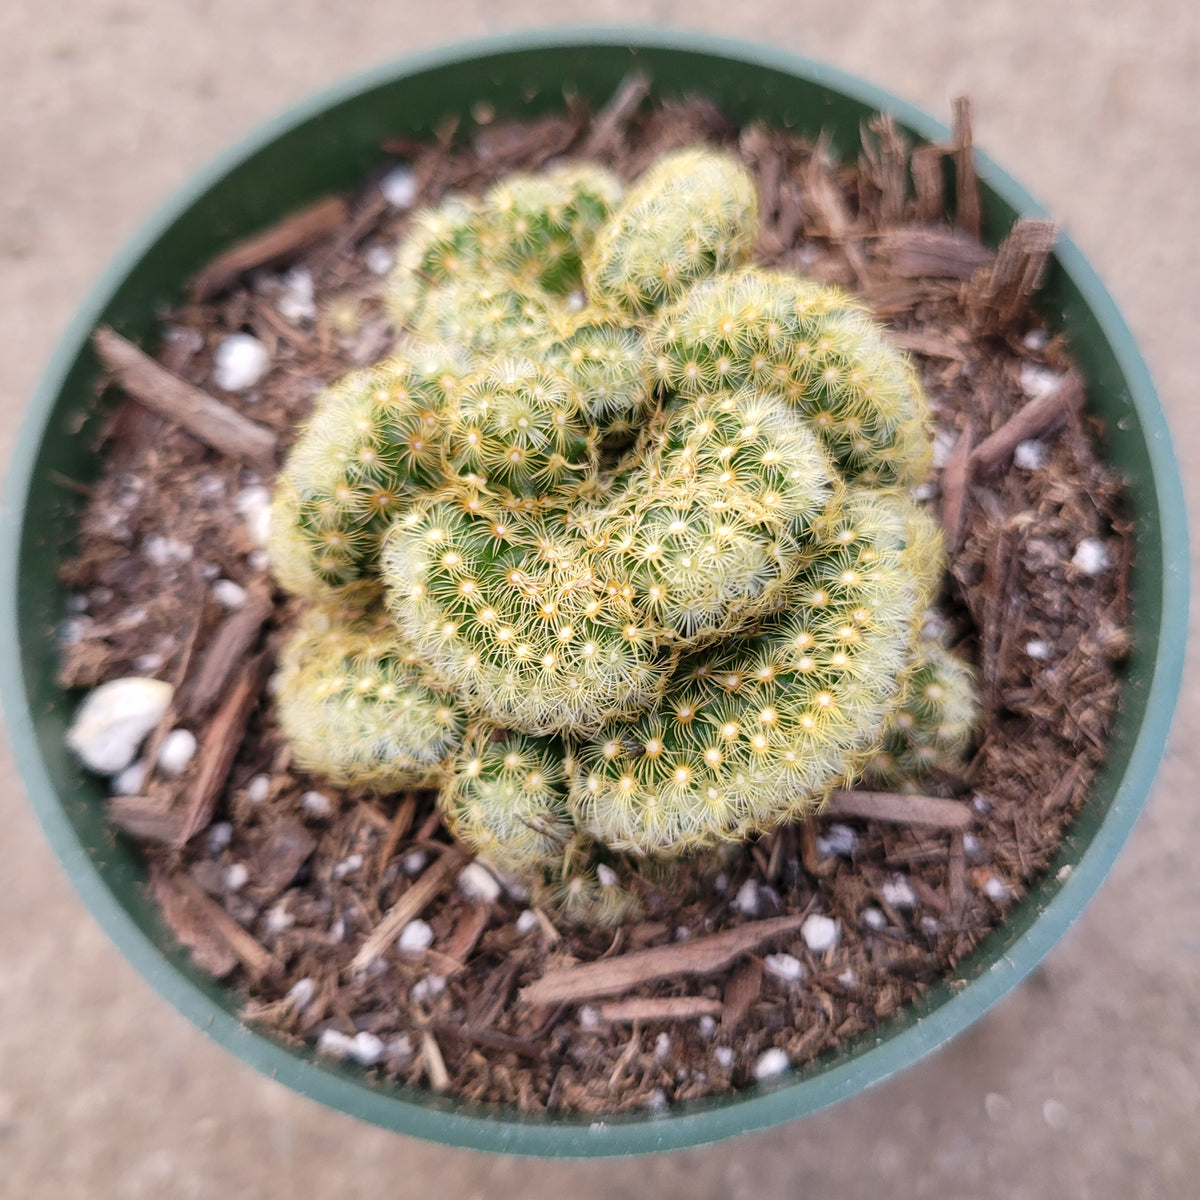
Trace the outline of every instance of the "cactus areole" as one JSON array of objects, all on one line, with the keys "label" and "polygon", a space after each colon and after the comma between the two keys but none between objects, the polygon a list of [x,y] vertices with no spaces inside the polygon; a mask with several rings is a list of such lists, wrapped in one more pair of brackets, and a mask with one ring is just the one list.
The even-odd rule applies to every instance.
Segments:
[{"label": "cactus areole", "polygon": [[860,304],[839,290],[747,265],[758,234],[755,183],[734,157],[702,147],[663,156],[626,190],[605,168],[585,162],[500,180],[478,200],[455,196],[414,216],[387,286],[400,338],[390,359],[338,382],[319,401],[278,479],[273,505],[271,559],[279,583],[309,603],[284,657],[277,690],[280,721],[300,765],[336,783],[369,787],[437,786],[447,827],[496,870],[525,880],[573,920],[618,921],[635,903],[612,864],[635,873],[814,813],[832,789],[866,772],[897,787],[963,761],[976,712],[970,668],[918,634],[943,570],[939,529],[909,495],[930,467],[925,398],[912,367]]}]

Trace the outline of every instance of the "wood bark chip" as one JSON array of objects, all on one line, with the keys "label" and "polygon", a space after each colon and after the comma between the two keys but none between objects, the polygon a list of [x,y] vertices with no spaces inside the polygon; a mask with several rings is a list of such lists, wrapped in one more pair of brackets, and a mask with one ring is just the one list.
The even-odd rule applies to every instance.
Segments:
[{"label": "wood bark chip", "polygon": [[416,812],[417,794],[412,791],[408,791],[398,806],[389,827],[387,835],[381,847],[376,866],[377,877],[382,875],[401,841],[411,826]]},{"label": "wood bark chip", "polygon": [[871,275],[861,241],[855,234],[851,217],[841,190],[832,178],[832,168],[827,159],[825,148],[818,147],[811,160],[804,177],[805,193],[810,207],[819,218],[829,238],[841,247],[861,286],[865,289],[870,287]]},{"label": "wood bark chip", "polygon": [[247,597],[242,606],[229,614],[217,629],[202,655],[195,675],[183,687],[183,697],[180,703],[182,713],[193,721],[207,714],[227,691],[230,680],[257,643],[262,629],[274,612],[271,585],[265,582],[253,585],[247,591]]},{"label": "wood bark chip", "polygon": [[448,877],[466,861],[465,856],[453,848],[446,848],[440,859],[430,867],[404,892],[363,943],[351,963],[347,973],[352,975],[361,973],[382,953],[408,922],[416,917],[441,891]]},{"label": "wood bark chip", "polygon": [[973,158],[973,139],[969,99],[959,96],[954,102],[954,117],[952,138],[956,173],[956,225],[974,238],[979,238],[982,231],[982,212],[979,189]]},{"label": "wood bark chip", "polygon": [[984,477],[993,475],[1009,461],[1017,445],[1026,440],[1038,437],[1064,424],[1072,414],[1082,410],[1086,397],[1083,381],[1077,373],[1072,370],[1055,387],[1023,405],[1003,425],[974,448],[970,457],[970,469]]},{"label": "wood bark chip", "polygon": [[981,334],[1004,334],[1026,318],[1031,301],[1057,237],[1057,227],[1053,222],[1023,217],[1000,245],[991,273],[980,273],[970,288],[967,299],[968,313],[976,331]]},{"label": "wood bark chip", "polygon": [[993,262],[994,252],[983,245],[978,239],[959,230],[908,225],[885,231],[875,242],[878,253],[886,259],[892,275],[917,279],[933,277],[968,280],[981,268]]},{"label": "wood bark chip", "polygon": [[961,432],[943,470],[940,485],[942,502],[941,510],[946,552],[951,555],[960,548],[966,510],[966,492],[970,471],[970,460],[974,439],[974,425],[970,422]]},{"label": "wood bark chip", "polygon": [[266,655],[259,655],[246,664],[204,733],[198,757],[198,767],[188,794],[183,827],[176,845],[181,847],[210,823],[215,807],[244,736],[249,716],[259,704],[268,664]]},{"label": "wood bark chip", "polygon": [[970,827],[974,819],[971,809],[960,801],[910,794],[843,790],[839,789],[833,792],[821,815],[827,817],[852,818],[876,820],[905,825],[952,830],[963,830]]},{"label": "wood bark chip", "polygon": [[743,964],[735,971],[726,984],[723,997],[723,1015],[720,1027],[727,1032],[735,1030],[741,1026],[751,1006],[758,998],[761,993],[764,972],[762,963],[754,958]]},{"label": "wood bark chip", "polygon": [[622,138],[625,126],[649,93],[649,80],[642,72],[634,72],[627,76],[609,101],[598,114],[580,152],[583,157],[589,158],[611,152]]},{"label": "wood bark chip", "polygon": [[114,796],[108,802],[107,811],[111,821],[127,834],[166,846],[177,845],[184,826],[184,814],[150,797],[140,796]]},{"label": "wood bark chip", "polygon": [[521,990],[520,999],[529,1005],[544,1005],[562,1002],[575,1002],[601,996],[618,995],[644,983],[677,975],[706,975],[723,969],[738,958],[771,940],[799,929],[804,917],[796,915],[763,920],[683,943],[643,950],[595,962],[585,963],[549,971],[540,979]]},{"label": "wood bark chip", "polygon": [[929,223],[941,220],[945,212],[945,174],[944,161],[946,150],[940,146],[923,146],[914,150],[911,157],[910,167],[915,195],[913,206],[913,217],[917,222]]},{"label": "wood bark chip", "polygon": [[150,410],[181,427],[198,440],[220,453],[274,474],[278,441],[275,434],[168,371],[132,343],[105,326],[93,333],[93,345],[103,366],[131,397]]},{"label": "wood bark chip", "polygon": [[292,257],[338,230],[348,219],[347,204],[339,197],[327,197],[290,214],[264,231],[237,243],[211,261],[193,280],[191,286],[192,299],[198,302],[209,300],[235,283],[245,274],[257,268],[275,264]]},{"label": "wood bark chip", "polygon": [[462,969],[487,927],[493,915],[490,904],[470,905],[460,916],[452,932],[444,951],[445,955],[455,963],[455,969]]},{"label": "wood bark chip", "polygon": [[860,171],[879,191],[878,219],[885,225],[895,224],[903,218],[907,186],[907,146],[892,117],[884,114],[875,114],[863,126],[861,140],[863,150],[860,160]]},{"label": "wood bark chip", "polygon": [[695,996],[681,996],[660,998],[637,998],[601,1003],[598,1008],[601,1019],[614,1023],[631,1023],[635,1021],[663,1022],[692,1019],[704,1016],[719,1016],[723,1008],[722,1002],[715,998]]}]

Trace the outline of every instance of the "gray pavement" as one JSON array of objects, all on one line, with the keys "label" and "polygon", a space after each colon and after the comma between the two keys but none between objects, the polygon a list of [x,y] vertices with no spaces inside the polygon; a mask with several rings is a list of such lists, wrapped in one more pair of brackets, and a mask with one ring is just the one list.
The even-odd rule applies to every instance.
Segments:
[{"label": "gray pavement", "polygon": [[[1200,843],[1200,698],[1192,671],[1153,800],[1109,882],[1037,975],[958,1042],[897,1079],[810,1120],[721,1146],[624,1164],[539,1164],[431,1147],[336,1116],[258,1076],[192,1029],[123,962],[73,894],[30,815],[5,750],[0,756],[0,907],[0,1196],[32,1200],[316,1196],[551,1196],[768,1197],[800,1196],[1161,1198],[1200,1194],[1200,874],[1194,867]],[[795,1],[603,0],[583,11],[542,0],[442,0],[434,6],[305,0],[72,0],[26,5],[0,4],[0,456],[6,459],[26,400],[55,338],[99,270],[151,209],[234,137],[316,87],[389,56],[459,37],[572,20],[676,24],[769,41],[854,71],[944,117],[955,93],[974,99],[977,142],[1049,205],[1101,272],[1149,358],[1174,430],[1196,524],[1200,429],[1194,398],[1199,301],[1200,19],[1191,0],[1002,2],[845,0],[834,6]]]}]

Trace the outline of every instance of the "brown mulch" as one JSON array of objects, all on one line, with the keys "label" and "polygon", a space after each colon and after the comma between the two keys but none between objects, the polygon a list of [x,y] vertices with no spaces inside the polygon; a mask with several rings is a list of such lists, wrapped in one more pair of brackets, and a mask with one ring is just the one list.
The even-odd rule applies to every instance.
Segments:
[{"label": "brown mulch", "polygon": [[[194,731],[201,749],[180,778],[151,775],[138,795],[112,799],[113,822],[142,843],[163,917],[199,963],[245,996],[245,1017],[285,1039],[319,1039],[329,1053],[360,1053],[380,1075],[526,1110],[649,1111],[748,1084],[763,1051],[780,1046],[795,1064],[849,1043],[947,976],[1046,868],[1090,788],[1120,693],[1132,541],[1118,477],[1103,463],[1066,346],[1047,334],[1028,301],[1054,232],[1041,221],[1021,225],[998,253],[980,244],[967,109],[958,108],[955,144],[911,153],[888,121],[873,121],[860,162],[836,165],[824,146],[757,125],[738,130],[702,99],[651,107],[635,78],[594,121],[579,107],[533,122],[443,128],[435,144],[389,143],[388,150],[415,167],[419,205],[583,149],[630,178],[665,150],[703,140],[734,147],[757,178],[763,204],[759,260],[857,291],[914,355],[935,409],[940,465],[927,489],[955,549],[940,618],[980,669],[987,718],[966,778],[945,781],[961,807],[924,810],[929,820],[903,819],[904,800],[837,798],[835,814],[721,852],[663,891],[647,885],[645,918],[617,931],[569,929],[507,889],[494,899],[468,898],[455,884],[463,859],[440,827],[429,792],[382,796],[333,789],[292,769],[269,706],[269,665],[296,605],[271,589],[264,556],[242,515],[271,480],[261,436],[219,454],[163,414],[125,397],[110,415],[99,443],[104,468],[82,508],[78,551],[61,572],[72,599],[63,628],[62,685],[78,689],[131,673],[177,682],[176,701],[151,745],[174,725]],[[198,278],[193,298],[166,319],[158,363],[287,445],[324,384],[383,355],[393,337],[379,299],[379,259],[403,232],[408,214],[385,203],[376,176],[351,196],[329,199],[221,258]],[[249,394],[224,394],[212,384],[214,348],[233,330],[254,333],[270,351],[270,371]],[[302,266],[312,274],[316,316],[280,315],[281,273]],[[830,950],[810,953],[798,927],[814,911],[836,919],[841,939]],[[403,956],[394,935],[418,915],[433,928],[429,950]],[[1112,565],[1093,575],[1071,562],[1081,538],[1100,539]],[[246,603],[229,612],[213,597],[217,578],[241,584]],[[942,196],[944,157],[957,162],[957,196]],[[798,959],[803,979],[781,979],[778,952]],[[140,364],[127,355],[123,383],[137,392]],[[956,227],[940,219],[948,200],[960,215]]]}]

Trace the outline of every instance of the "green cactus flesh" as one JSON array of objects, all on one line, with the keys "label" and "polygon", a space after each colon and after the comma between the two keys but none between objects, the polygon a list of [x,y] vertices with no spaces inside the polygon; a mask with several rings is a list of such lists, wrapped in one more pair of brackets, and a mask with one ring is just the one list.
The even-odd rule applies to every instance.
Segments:
[{"label": "green cactus flesh", "polygon": [[717,647],[683,659],[658,704],[632,721],[612,721],[579,749],[571,793],[572,812],[580,828],[607,845],[640,853],[682,853],[753,833],[814,810],[832,783],[850,772],[874,749],[900,688],[922,603],[921,588],[905,565],[903,500],[859,491],[849,495],[841,516],[823,533],[817,555],[796,581],[791,607],[752,636],[729,638]]},{"label": "green cactus flesh", "polygon": [[277,484],[269,546],[280,584],[303,595],[312,595],[324,585],[341,586],[372,573],[383,533],[411,499],[441,479],[442,471],[441,435],[447,419],[448,396],[466,367],[461,352],[441,346],[415,346],[379,366],[347,376],[323,394],[292,449]]},{"label": "green cactus flesh", "polygon": [[681,297],[694,282],[745,263],[757,238],[757,195],[752,177],[732,156],[714,150],[691,148],[665,156],[637,181],[596,239],[584,262],[585,289],[592,300],[612,305],[640,319]]},{"label": "green cactus flesh", "polygon": [[915,633],[942,580],[941,531],[905,490],[923,479],[930,457],[924,398],[913,370],[859,303],[837,290],[745,265],[758,236],[754,181],[729,153],[694,147],[663,158],[624,194],[609,172],[586,162],[500,180],[478,199],[452,197],[412,217],[387,289],[391,315],[412,344],[380,366],[349,376],[325,393],[292,450],[275,490],[269,551],[278,582],[311,602],[284,655],[277,708],[299,765],[344,784],[381,788],[440,783],[439,805],[451,834],[500,871],[519,875],[569,920],[611,924],[636,911],[649,876],[691,854],[811,814],[834,786],[860,775],[880,787],[960,772],[978,709],[970,669]]},{"label": "green cactus flesh", "polygon": [[526,878],[562,862],[567,847],[576,832],[567,812],[565,751],[558,739],[509,733],[498,739],[494,726],[488,724],[472,729],[456,758],[438,800],[450,834],[502,871]]},{"label": "green cactus flesh", "polygon": [[685,397],[744,382],[777,392],[796,406],[814,428],[847,479],[877,486],[919,483],[928,470],[930,451],[923,391],[904,355],[885,338],[864,308],[837,290],[785,275],[751,269],[706,280],[693,288],[673,310],[666,312],[650,336],[658,382]]},{"label": "green cactus flesh", "polygon": [[383,552],[383,568],[396,621],[438,675],[462,693],[463,700],[503,726],[530,733],[583,732],[613,714],[642,707],[658,694],[670,665],[653,634],[626,597],[605,587],[582,539],[553,514],[532,517],[445,499],[415,508],[393,526]]},{"label": "green cactus flesh", "polygon": [[275,685],[278,721],[300,767],[338,783],[386,791],[405,786],[426,786],[441,779],[445,762],[458,746],[466,721],[456,698],[435,683],[377,602],[350,617],[328,605],[314,606],[284,648]]},{"label": "green cactus flesh", "polygon": [[931,639],[921,638],[911,662],[904,701],[889,718],[882,746],[866,763],[862,775],[865,785],[882,789],[938,791],[938,777],[963,773],[980,711],[975,673],[967,662]]}]

